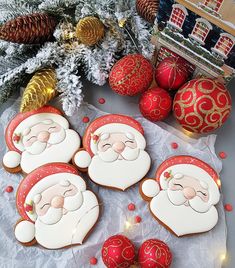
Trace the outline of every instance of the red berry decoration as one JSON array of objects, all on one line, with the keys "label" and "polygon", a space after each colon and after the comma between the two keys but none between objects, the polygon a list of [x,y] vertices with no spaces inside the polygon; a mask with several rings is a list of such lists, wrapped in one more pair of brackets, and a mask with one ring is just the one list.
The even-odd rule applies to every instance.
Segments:
[{"label": "red berry decoration", "polygon": [[93,257],[91,258],[90,259],[90,264],[92,265],[96,265],[98,261],[97,262],[97,258]]},{"label": "red berry decoration", "polygon": [[179,57],[167,57],[157,66],[155,75],[157,84],[162,88],[168,90],[176,90],[180,88],[188,79],[189,75],[188,66],[188,62],[185,60]]},{"label": "red berry decoration", "polygon": [[225,204],[225,206],[224,207],[227,212],[232,212],[233,210],[233,206],[230,204]]},{"label": "red berry decoration", "polygon": [[116,235],[107,239],[104,243],[102,249],[102,258],[104,263],[106,267],[111,268],[121,268],[128,267],[134,263],[135,257],[135,251],[134,246],[128,238],[122,235]]},{"label": "red berry decoration", "polygon": [[141,268],[166,268],[170,267],[172,260],[172,254],[168,246],[163,242],[159,240],[155,239],[150,239],[146,241],[141,245],[141,246],[138,253],[138,261]]},{"label": "red berry decoration", "polygon": [[131,203],[128,205],[128,210],[130,211],[134,211],[135,209],[135,204]]},{"label": "red berry decoration", "polygon": [[7,186],[5,190],[8,194],[9,193],[13,192],[14,188],[11,186]]},{"label": "red berry decoration", "polygon": [[221,152],[220,151],[219,156],[221,159],[226,159],[227,157],[227,153],[225,152]]},{"label": "red berry decoration", "polygon": [[143,93],[140,99],[139,103],[139,107],[140,111],[144,117],[151,121],[157,121],[165,119],[169,114],[171,112],[172,106],[172,100],[168,92],[165,90],[158,87],[155,87],[150,89]]},{"label": "red berry decoration", "polygon": [[223,84],[219,83],[219,82],[209,78],[201,78],[192,80],[185,84],[176,94],[174,99],[173,106],[174,116],[182,126],[182,127],[191,132],[200,133],[207,133],[213,131],[222,126],[229,116],[231,112],[232,106],[231,98],[230,94]]},{"label": "red berry decoration", "polygon": [[178,149],[179,146],[178,143],[175,142],[171,143],[171,145],[172,149],[176,149],[174,150]]},{"label": "red berry decoration", "polygon": [[101,98],[97,101],[101,104],[104,104],[106,102],[104,98]]},{"label": "red berry decoration", "polygon": [[121,95],[132,96],[142,92],[148,89],[153,79],[153,67],[150,61],[145,58],[139,54],[131,54],[133,55],[128,55],[124,57],[115,64],[112,69],[109,76],[109,83],[112,90]]},{"label": "red berry decoration", "polygon": [[138,223],[139,223],[143,220],[142,219],[140,216],[136,216],[135,218],[135,222]]}]

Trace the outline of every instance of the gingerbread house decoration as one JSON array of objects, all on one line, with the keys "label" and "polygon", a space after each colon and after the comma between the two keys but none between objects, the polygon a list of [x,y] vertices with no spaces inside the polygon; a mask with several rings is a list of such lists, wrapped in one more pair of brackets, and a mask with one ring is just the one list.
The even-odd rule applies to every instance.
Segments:
[{"label": "gingerbread house decoration", "polygon": [[187,9],[182,5],[178,4],[174,4],[172,7],[172,10],[170,18],[168,22],[167,21],[168,25],[169,25],[179,31],[182,31],[182,27],[184,23],[185,19],[188,14]]},{"label": "gingerbread house decoration", "polygon": [[226,33],[221,33],[220,37],[216,44],[214,48],[212,48],[212,52],[213,52],[219,56],[220,56],[225,59],[227,59],[229,54],[234,46],[235,42],[235,38],[231,35]]},{"label": "gingerbread house decoration", "polygon": [[190,33],[189,37],[197,42],[202,45],[205,45],[205,41],[210,31],[211,29],[212,31],[212,25],[206,20],[202,18],[198,18],[197,20],[196,18],[196,23],[191,34]]},{"label": "gingerbread house decoration", "polygon": [[203,5],[209,8],[215,12],[219,12],[220,9],[222,5],[224,0],[204,0],[204,1]]},{"label": "gingerbread house decoration", "polygon": [[157,19],[159,27],[156,26],[156,32],[153,37],[153,41],[156,46],[157,55],[156,62],[159,62],[169,55],[176,56],[180,56],[188,61],[193,77],[201,76],[205,76],[213,78],[218,78],[226,84],[235,76],[235,51],[234,47],[235,43],[235,0],[187,0],[160,0],[159,10]]}]

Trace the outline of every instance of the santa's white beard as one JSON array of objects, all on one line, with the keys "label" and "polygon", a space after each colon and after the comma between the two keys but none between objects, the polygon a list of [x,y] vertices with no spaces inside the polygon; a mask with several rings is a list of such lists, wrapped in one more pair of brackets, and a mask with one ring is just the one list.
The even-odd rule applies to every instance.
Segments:
[{"label": "santa's white beard", "polygon": [[136,148],[125,147],[124,151],[120,154],[116,152],[111,148],[104,152],[98,152],[98,156],[105,162],[112,162],[117,160],[118,159],[123,159],[127,160],[132,161],[137,159],[139,155],[140,149]]},{"label": "santa's white beard", "polygon": [[24,173],[29,173],[36,168],[48,163],[57,162],[61,162],[66,163],[70,162],[71,159],[75,152],[79,149],[80,145],[80,139],[79,135],[73,130],[69,129],[64,131],[66,135],[62,142],[50,146],[45,149],[42,153],[34,155],[26,151],[25,150],[22,154],[21,163],[21,167]]},{"label": "santa's white beard", "polygon": [[99,155],[95,155],[92,159],[88,171],[90,178],[95,182],[101,185],[115,188],[123,190],[136,183],[144,177],[148,171],[150,167],[151,161],[149,156],[147,152],[139,149],[138,157],[134,160],[117,159],[116,161],[112,162],[107,162],[102,160]]},{"label": "santa's white beard", "polygon": [[189,206],[196,211],[201,213],[206,212],[210,209],[211,205],[209,202],[204,202],[200,197],[196,196],[193,199],[187,200],[184,195],[182,190],[170,190],[168,187],[167,192],[168,196],[171,203],[177,206],[185,204]]},{"label": "santa's white beard", "polygon": [[88,233],[92,228],[96,222],[98,218],[99,214],[99,207],[98,202],[96,197],[93,193],[89,191],[85,191],[83,194],[83,203],[81,207],[75,211],[71,211],[64,215],[62,217],[57,223],[49,225],[44,223],[38,219],[36,220],[35,225],[35,237],[38,243],[46,248],[52,249],[56,249],[76,244],[81,244]]},{"label": "santa's white beard", "polygon": [[163,224],[167,226],[178,236],[197,233],[205,232],[211,230],[216,224],[218,220],[218,213],[215,207],[211,206],[209,210],[205,213],[201,213],[197,212],[189,206],[181,205],[175,205],[170,201],[166,190],[161,190],[159,194],[152,199],[150,203],[150,208],[155,217],[160,220]]}]

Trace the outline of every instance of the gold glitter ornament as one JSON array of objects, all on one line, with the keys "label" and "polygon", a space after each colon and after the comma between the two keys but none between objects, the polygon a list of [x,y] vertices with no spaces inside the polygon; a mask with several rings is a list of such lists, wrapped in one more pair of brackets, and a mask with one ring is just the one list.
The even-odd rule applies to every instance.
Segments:
[{"label": "gold glitter ornament", "polygon": [[105,33],[105,28],[103,23],[97,18],[92,16],[89,16],[84,18],[79,21],[76,27],[76,35],[80,42],[86,45],[91,46],[97,44],[103,37]]},{"label": "gold glitter ornament", "polygon": [[27,86],[24,91],[23,96],[21,101],[20,112],[26,112],[38,109],[46,104],[52,99],[54,98],[57,93],[56,87],[57,83],[56,74],[54,69],[52,68],[46,68],[36,72],[29,82]]}]

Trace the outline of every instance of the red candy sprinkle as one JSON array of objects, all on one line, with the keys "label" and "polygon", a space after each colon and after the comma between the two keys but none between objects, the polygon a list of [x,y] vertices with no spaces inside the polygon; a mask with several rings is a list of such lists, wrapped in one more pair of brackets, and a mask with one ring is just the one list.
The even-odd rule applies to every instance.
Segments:
[{"label": "red candy sprinkle", "polygon": [[5,190],[7,193],[10,193],[15,189],[11,186],[7,186]]},{"label": "red candy sprinkle", "polygon": [[231,212],[233,210],[233,206],[230,204],[225,204],[224,208],[225,208],[226,211]]},{"label": "red candy sprinkle", "polygon": [[97,101],[101,104],[104,104],[106,102],[104,98],[101,98]]},{"label": "red candy sprinkle", "polygon": [[143,220],[142,219],[140,216],[136,216],[135,218],[135,222],[138,223],[139,223]]},{"label": "red candy sprinkle", "polygon": [[92,265],[96,265],[98,261],[97,262],[97,258],[93,257],[91,258],[90,259],[90,264]]},{"label": "red candy sprinkle", "polygon": [[227,154],[225,152],[221,152],[220,151],[219,156],[221,159],[226,159],[227,158]]},{"label": "red candy sprinkle", "polygon": [[135,204],[131,203],[128,205],[128,210],[133,211],[134,211],[136,207],[135,208]]},{"label": "red candy sprinkle", "polygon": [[84,123],[88,123],[90,121],[89,117],[83,117],[82,122]]},{"label": "red candy sprinkle", "polygon": [[180,146],[175,142],[171,143],[171,145],[172,149],[176,149]]}]

